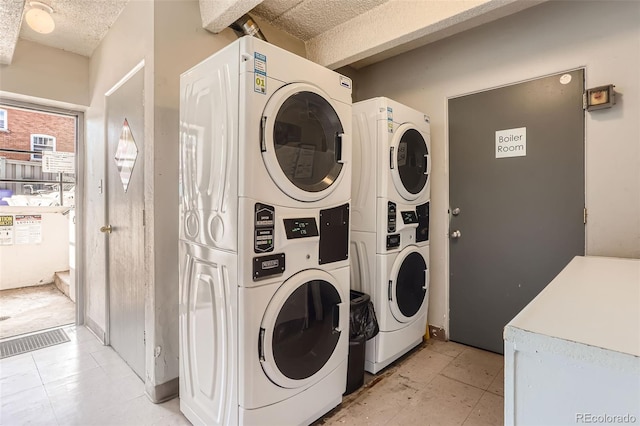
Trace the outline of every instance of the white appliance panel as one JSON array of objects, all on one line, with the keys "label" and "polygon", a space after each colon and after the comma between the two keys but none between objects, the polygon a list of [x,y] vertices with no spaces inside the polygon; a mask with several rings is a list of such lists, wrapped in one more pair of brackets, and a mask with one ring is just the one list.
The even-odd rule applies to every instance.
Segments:
[{"label": "white appliance panel", "polygon": [[208,250],[203,247],[180,242],[180,251],[183,269],[179,305],[179,324],[182,337],[180,347],[180,371],[181,407],[186,408],[204,423],[233,424],[237,422],[237,384],[235,379],[238,371],[236,330],[237,326],[237,308],[238,290],[236,284],[237,257],[224,252]]},{"label": "white appliance panel", "polygon": [[383,369],[421,343],[425,333],[426,317],[426,313],[419,317],[407,327],[390,332],[381,331],[378,335],[366,342],[365,357],[365,370],[370,373],[375,374]]},{"label": "white appliance panel", "polygon": [[[320,234],[320,208],[291,208],[272,205],[275,212],[273,242],[274,246],[273,250],[267,253],[255,253],[254,248],[255,232],[254,228],[255,206],[259,201],[243,197],[239,201],[239,221],[242,225],[238,231],[241,243],[239,255],[248,260],[239,264],[239,278],[238,285],[242,287],[257,287],[267,285],[276,282],[282,282],[299,271],[316,268],[329,271],[348,267],[350,263],[349,256],[345,260],[324,264],[319,263],[319,248],[320,236],[291,239],[287,238],[284,222],[286,219],[313,218]],[[281,274],[254,281],[252,259],[265,255],[280,254],[285,254],[285,271]],[[330,209],[339,206],[326,206]]]},{"label": "white appliance panel", "polygon": [[237,176],[238,118],[236,112],[238,108],[238,61],[238,47],[233,45],[224,49],[184,74],[181,79],[180,138],[181,179],[180,186],[182,212],[184,216],[180,228],[180,239],[212,247],[233,251],[237,251]]}]

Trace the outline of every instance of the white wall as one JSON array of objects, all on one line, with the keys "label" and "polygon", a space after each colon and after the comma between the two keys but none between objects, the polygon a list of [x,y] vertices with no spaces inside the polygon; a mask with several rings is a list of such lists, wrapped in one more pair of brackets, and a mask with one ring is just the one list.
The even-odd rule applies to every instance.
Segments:
[{"label": "white wall", "polygon": [[580,67],[586,67],[586,87],[593,87],[611,83],[616,85],[618,104],[612,109],[586,113],[586,200],[589,216],[586,231],[586,254],[640,258],[640,1],[615,1],[565,2],[555,1],[540,5],[503,19],[356,71],[350,70],[355,86],[354,102],[376,96],[386,96],[423,111],[431,116],[433,165],[432,172],[432,236],[431,243],[432,281],[429,324],[448,328],[448,168],[446,118],[447,98],[521,81]]},{"label": "white wall", "polygon": [[[0,245],[0,290],[41,285],[53,283],[55,272],[69,270],[69,216],[61,214],[68,208],[60,207],[22,207],[0,206],[0,215],[14,215],[14,236],[12,245]],[[41,215],[41,243],[27,244],[16,244],[15,225],[15,215]]]},{"label": "white wall", "polygon": [[[85,312],[89,324],[99,336],[106,330],[106,300],[105,261],[106,257],[105,234],[99,232],[100,227],[106,224],[105,206],[105,192],[100,188],[105,188],[105,94],[126,74],[142,60],[146,60],[145,73],[145,104],[153,105],[152,89],[153,67],[153,3],[146,1],[131,1],[125,8],[94,53],[89,64],[90,103],[85,115],[85,187],[84,256]],[[152,138],[152,115],[145,116],[145,135],[147,139]],[[152,159],[153,153],[145,148],[145,153]]]},{"label": "white wall", "polygon": [[83,56],[38,44],[30,41],[19,39],[10,65],[0,65],[0,91],[63,102],[76,105],[88,105],[89,95],[89,59]]}]

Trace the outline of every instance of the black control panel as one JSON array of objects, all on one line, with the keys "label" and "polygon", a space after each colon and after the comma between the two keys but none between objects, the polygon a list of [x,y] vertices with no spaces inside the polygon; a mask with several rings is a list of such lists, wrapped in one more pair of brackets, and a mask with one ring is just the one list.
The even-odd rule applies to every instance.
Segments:
[{"label": "black control panel", "polygon": [[319,235],[316,220],[315,218],[297,218],[293,219],[283,219],[285,231],[287,239],[291,239],[311,237],[315,237]]},{"label": "black control panel", "polygon": [[387,223],[387,232],[390,233],[396,232],[396,204],[392,202],[388,202]]},{"label": "black control panel", "polygon": [[275,215],[275,207],[259,203],[255,203],[254,232],[254,253],[266,253],[274,250],[274,233],[275,223],[274,219]]},{"label": "black control panel", "polygon": [[397,248],[400,246],[401,237],[400,234],[390,234],[392,235],[387,235],[386,246],[387,250]]},{"label": "black control panel", "polygon": [[401,216],[404,224],[411,224],[418,223],[418,219],[417,215],[415,211],[401,211]]},{"label": "black control panel", "polygon": [[255,257],[253,259],[253,281],[255,281],[273,276],[282,274],[285,270],[285,254],[282,253],[268,255]]},{"label": "black control panel", "polygon": [[318,264],[325,264],[344,260],[348,258],[349,241],[349,204],[345,204],[334,208],[321,210],[319,214],[320,229],[319,252]]},{"label": "black control panel", "polygon": [[416,242],[429,241],[429,202],[424,203],[424,204],[417,206],[416,210],[418,218],[418,226],[416,229]]}]

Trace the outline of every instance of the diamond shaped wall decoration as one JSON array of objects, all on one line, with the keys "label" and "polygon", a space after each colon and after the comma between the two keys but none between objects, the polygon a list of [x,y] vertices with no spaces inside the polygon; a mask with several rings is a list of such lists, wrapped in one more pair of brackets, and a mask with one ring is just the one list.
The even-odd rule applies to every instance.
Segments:
[{"label": "diamond shaped wall decoration", "polygon": [[127,191],[138,153],[137,147],[127,120],[125,118],[114,159],[123,185],[125,193]]}]

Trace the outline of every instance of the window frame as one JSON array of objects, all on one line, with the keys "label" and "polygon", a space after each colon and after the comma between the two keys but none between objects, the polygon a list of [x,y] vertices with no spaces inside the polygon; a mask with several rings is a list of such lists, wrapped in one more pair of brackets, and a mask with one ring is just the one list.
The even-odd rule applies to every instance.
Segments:
[{"label": "window frame", "polygon": [[0,120],[0,131],[8,131],[8,113],[6,109],[0,108],[0,117],[4,116],[2,120],[1,122]]},{"label": "window frame", "polygon": [[[56,143],[57,139],[55,136],[44,134],[30,134],[30,143],[31,151],[36,151],[34,144],[34,138],[47,138],[53,141],[51,146],[53,148],[49,151],[56,151]],[[38,154],[32,153],[30,156],[31,161],[42,161],[42,154]],[[38,151],[44,152],[48,150],[42,149]],[[50,145],[37,144],[40,146],[48,146]],[[36,157],[39,156],[39,158]]]}]

